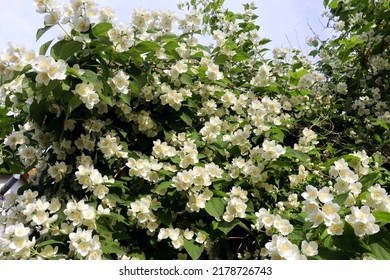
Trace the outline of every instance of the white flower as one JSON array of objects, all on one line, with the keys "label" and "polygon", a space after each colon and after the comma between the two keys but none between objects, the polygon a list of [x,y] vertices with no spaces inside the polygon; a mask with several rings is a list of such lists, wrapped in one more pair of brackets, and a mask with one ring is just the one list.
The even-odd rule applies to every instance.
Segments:
[{"label": "white flower", "polygon": [[104,158],[108,159],[114,157],[112,156],[120,157],[124,157],[128,156],[126,154],[121,152],[122,148],[122,145],[118,144],[118,138],[114,136],[116,135],[106,134],[105,137],[100,138],[98,145],[99,149],[101,150],[104,155]]},{"label": "white flower", "polygon": [[319,190],[318,194],[318,198],[322,203],[326,203],[332,201],[334,197],[330,192],[330,188],[328,187],[323,187],[323,188]]},{"label": "white flower", "polygon": [[80,32],[87,32],[89,30],[90,26],[90,22],[88,18],[80,17],[74,19],[74,26],[75,30],[79,31]]},{"label": "white flower", "polygon": [[224,78],[223,73],[219,71],[219,69],[218,65],[214,64],[215,63],[210,62],[207,66],[206,74],[209,79],[212,80],[220,80]]},{"label": "white flower", "polygon": [[351,214],[346,216],[345,219],[353,228],[355,233],[357,236],[370,235],[377,233],[379,231],[379,227],[375,222],[375,217],[371,214],[370,209],[369,207],[365,205],[360,208],[356,207],[355,206],[351,207]]},{"label": "white flower", "polygon": [[310,213],[307,218],[310,222],[314,222],[313,223],[312,227],[314,228],[321,224],[324,220],[324,215],[321,210],[317,210]]},{"label": "white flower", "polygon": [[270,73],[271,68],[269,65],[263,64],[259,69],[256,75],[256,76],[251,79],[250,84],[255,87],[265,87],[269,85],[272,80]]},{"label": "white flower", "polygon": [[68,168],[65,162],[55,162],[57,163],[53,166],[50,166],[48,170],[49,175],[57,182],[59,182],[64,176],[67,172]]},{"label": "white flower", "polygon": [[66,77],[67,64],[66,63],[64,60],[59,60],[56,62],[53,60],[48,69],[47,74],[50,79],[55,80],[53,79],[60,80],[64,80]]},{"label": "white flower", "polygon": [[9,248],[15,251],[15,252],[19,252],[28,246],[29,242],[29,241],[27,237],[18,237],[16,236],[12,238],[10,243],[9,244]]},{"label": "white flower", "polygon": [[280,216],[276,216],[273,223],[274,223],[274,227],[283,235],[287,235],[292,232],[294,228],[293,227],[288,220],[284,219],[281,219]]},{"label": "white flower", "polygon": [[379,184],[375,184],[375,185],[370,187],[368,190],[370,192],[367,196],[368,198],[372,200],[377,204],[381,203],[382,201],[386,200],[387,196],[387,194],[386,189],[382,188]]},{"label": "white flower", "polygon": [[201,244],[205,242],[207,238],[207,237],[204,233],[200,232],[197,232],[196,235],[197,236],[195,240],[196,242]]},{"label": "white flower", "polygon": [[51,201],[50,206],[48,208],[50,211],[50,213],[54,213],[60,210],[61,206],[61,204],[59,200],[57,199],[59,198],[53,198]]},{"label": "white flower", "polygon": [[24,227],[23,223],[17,223],[14,227],[14,235],[17,237],[24,237],[28,236],[29,232],[30,232],[30,228],[26,227]]},{"label": "white flower", "polygon": [[275,140],[270,141],[266,139],[263,143],[262,146],[263,150],[262,154],[261,154],[264,159],[270,160],[279,158],[281,155],[285,154],[286,150],[285,148],[278,144],[276,146]]},{"label": "white flower", "polygon": [[183,235],[187,240],[191,240],[193,238],[194,234],[195,233],[191,230],[187,228],[184,232]]},{"label": "white flower", "polygon": [[61,15],[59,10],[52,10],[46,14],[44,18],[44,22],[45,26],[50,26],[54,25],[58,23]]},{"label": "white flower", "polygon": [[337,84],[336,88],[337,92],[344,95],[348,93],[348,91],[347,84],[343,82],[341,82]]},{"label": "white flower", "polygon": [[312,74],[310,73],[308,73],[301,77],[298,83],[298,88],[301,90],[306,90],[310,88],[313,84],[314,82],[314,78]]},{"label": "white flower", "polygon": [[359,179],[358,175],[353,172],[353,171],[348,168],[349,169],[343,169],[339,171],[339,175],[341,179],[348,183],[355,183]]},{"label": "white flower", "polygon": [[322,207],[322,212],[324,216],[327,220],[333,220],[338,217],[338,211],[340,210],[340,206],[337,204],[330,201],[327,201]]},{"label": "white flower", "polygon": [[177,239],[173,240],[172,239],[172,244],[175,249],[180,249],[184,244],[184,240],[183,236],[179,236]]},{"label": "white flower", "polygon": [[308,242],[305,240],[303,242],[302,240],[301,249],[302,253],[307,256],[314,256],[318,254],[318,245],[316,241],[312,241]]},{"label": "white flower", "polygon": [[49,213],[45,212],[46,211],[38,210],[32,217],[32,221],[37,225],[42,225],[48,221],[49,219]]},{"label": "white flower", "polygon": [[294,244],[289,240],[285,237],[276,235],[273,235],[271,241],[265,244],[265,247],[268,251],[269,256],[273,259],[299,259],[300,257],[300,252],[298,246]]},{"label": "white flower", "polygon": [[169,234],[170,230],[169,228],[161,228],[157,237],[159,241],[160,240],[161,240],[169,238]]},{"label": "white flower", "polygon": [[153,149],[152,155],[158,158],[162,159],[166,157],[172,157],[176,155],[176,150],[175,148],[170,146],[165,142],[161,142],[161,141],[162,140],[158,139],[152,143],[154,144]]},{"label": "white flower", "polygon": [[88,84],[82,83],[76,85],[74,92],[80,96],[81,101],[85,104],[88,109],[92,109],[95,105],[99,103],[99,97],[97,93],[95,92],[94,87],[92,84]]},{"label": "white flower", "polygon": [[45,258],[49,258],[55,256],[57,253],[59,248],[57,247],[59,246],[54,247],[54,249],[51,245],[47,245],[41,250],[40,255],[41,255]]},{"label": "white flower", "polygon": [[340,219],[335,219],[328,223],[327,224],[327,232],[331,235],[342,235],[344,230],[344,226],[343,222],[340,221]]},{"label": "white flower", "polygon": [[102,199],[108,194],[109,190],[106,186],[102,185],[99,185],[95,187],[93,191],[93,194],[100,199]]},{"label": "white flower", "polygon": [[348,169],[348,165],[346,161],[345,162],[345,158],[344,160],[343,158],[339,160],[334,162],[334,168],[338,171],[345,169]]},{"label": "white flower", "polygon": [[177,240],[180,236],[180,229],[178,228],[174,228],[176,229],[169,229],[168,231],[168,235],[171,240]]},{"label": "white flower", "polygon": [[173,78],[177,79],[181,73],[186,73],[188,69],[188,67],[186,63],[182,60],[178,61],[177,62],[177,63],[171,67],[171,68],[168,72],[171,76]]},{"label": "white flower", "polygon": [[318,189],[311,185],[308,185],[306,188],[306,192],[305,192],[301,194],[304,199],[310,201],[315,201],[317,199],[318,193]]},{"label": "white flower", "polygon": [[116,74],[114,78],[112,78],[112,82],[115,86],[118,91],[124,94],[126,94],[128,93],[129,81],[129,76],[124,73],[123,70],[119,70],[117,74]]}]

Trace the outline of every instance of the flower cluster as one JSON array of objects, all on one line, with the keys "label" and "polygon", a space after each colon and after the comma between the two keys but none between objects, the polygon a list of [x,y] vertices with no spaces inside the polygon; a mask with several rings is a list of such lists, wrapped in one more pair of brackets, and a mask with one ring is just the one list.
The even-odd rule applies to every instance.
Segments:
[{"label": "flower cluster", "polygon": [[148,230],[148,234],[151,235],[155,232],[159,225],[160,224],[155,215],[154,215],[152,210],[160,206],[158,201],[155,199],[152,200],[151,196],[145,196],[138,200],[132,202],[127,213],[127,214],[131,219],[136,221],[138,226],[142,228],[146,228]]},{"label": "flower cluster", "polygon": [[96,235],[93,236],[91,230],[83,230],[79,227],[76,232],[73,232],[69,234],[70,243],[69,248],[74,251],[81,256],[91,260],[96,260],[100,259],[102,254],[101,245],[99,241],[99,237]]},{"label": "flower cluster", "polygon": [[294,147],[295,150],[301,151],[305,153],[307,153],[314,149],[316,144],[318,144],[318,141],[316,141],[317,137],[317,134],[313,131],[307,128],[303,128],[305,129],[302,132],[303,136],[299,138],[299,140],[298,144],[295,144]]},{"label": "flower cluster", "polygon": [[245,218],[246,214],[245,212],[247,207],[246,203],[248,200],[247,195],[247,191],[242,190],[241,187],[233,187],[229,193],[228,192],[229,198],[226,199],[228,200],[225,213],[223,215],[223,220],[230,222],[235,218]]},{"label": "flower cluster", "polygon": [[277,230],[281,235],[285,236],[291,233],[294,229],[290,222],[288,220],[284,219],[279,215],[275,215],[271,214],[269,209],[262,208],[257,212],[255,214],[257,218],[256,222],[254,226],[256,230],[260,230],[264,227],[266,231],[267,235],[271,236],[273,232],[273,228]]}]

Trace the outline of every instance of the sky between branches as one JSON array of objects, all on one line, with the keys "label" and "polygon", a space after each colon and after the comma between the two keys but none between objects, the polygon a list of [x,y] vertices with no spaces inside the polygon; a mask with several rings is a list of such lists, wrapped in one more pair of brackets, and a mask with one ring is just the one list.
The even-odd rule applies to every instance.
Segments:
[{"label": "sky between branches", "polygon": [[[321,17],[321,13],[324,11],[323,0],[225,0],[225,6],[230,10],[237,12],[243,11],[243,3],[254,2],[258,8],[255,14],[259,15],[258,22],[260,26],[260,36],[268,38],[273,41],[267,47],[272,49],[275,47],[295,47],[300,49],[304,52],[308,52],[310,49],[306,44],[307,39],[314,36],[312,29],[323,38],[329,36],[329,30],[325,29],[326,19]],[[23,45],[28,49],[38,50],[40,45],[49,40],[57,36],[61,31],[57,29],[46,34],[37,42],[35,42],[36,29],[43,27],[43,15],[36,13],[32,0],[17,0],[13,1],[5,0],[0,0],[2,7],[0,10],[0,51],[4,51],[7,47],[9,42]],[[119,22],[128,22],[134,8],[155,9],[177,11],[176,0],[94,0],[102,7],[110,7],[114,9]],[[56,0],[59,2],[65,2],[69,0]]]}]

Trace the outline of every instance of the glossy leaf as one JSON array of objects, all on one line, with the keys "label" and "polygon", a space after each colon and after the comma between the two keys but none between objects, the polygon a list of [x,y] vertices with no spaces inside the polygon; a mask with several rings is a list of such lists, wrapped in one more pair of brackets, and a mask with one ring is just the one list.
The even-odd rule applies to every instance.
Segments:
[{"label": "glossy leaf", "polygon": [[66,60],[70,57],[74,55],[76,53],[81,51],[83,46],[83,43],[76,41],[70,41],[62,40],[53,45],[51,49],[51,56],[55,59],[61,59]]}]

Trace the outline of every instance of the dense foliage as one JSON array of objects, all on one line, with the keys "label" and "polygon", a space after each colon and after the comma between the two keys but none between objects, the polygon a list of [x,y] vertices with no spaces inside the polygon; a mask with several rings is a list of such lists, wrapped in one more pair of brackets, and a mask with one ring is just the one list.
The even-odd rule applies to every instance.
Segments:
[{"label": "dense foliage", "polygon": [[38,54],[12,45],[0,58],[0,173],[28,174],[28,182],[16,194],[8,193],[0,203],[0,259],[256,259],[390,259],[390,197],[388,192],[390,181],[390,103],[389,86],[390,0],[325,0],[327,27],[335,30],[334,37],[325,40],[315,37],[308,41],[314,48],[310,55],[318,57],[316,64],[298,50],[274,49],[271,54],[256,22],[255,4],[245,4],[243,13],[234,13],[223,8],[223,0],[182,2],[177,5],[184,13],[180,17],[171,12],[135,10],[129,23],[117,23],[111,9],[100,9],[92,0],[73,0],[61,6],[50,0],[36,0],[37,11],[44,15],[45,26],[37,31],[37,39],[54,26],[63,31],[62,38],[44,43]]}]

